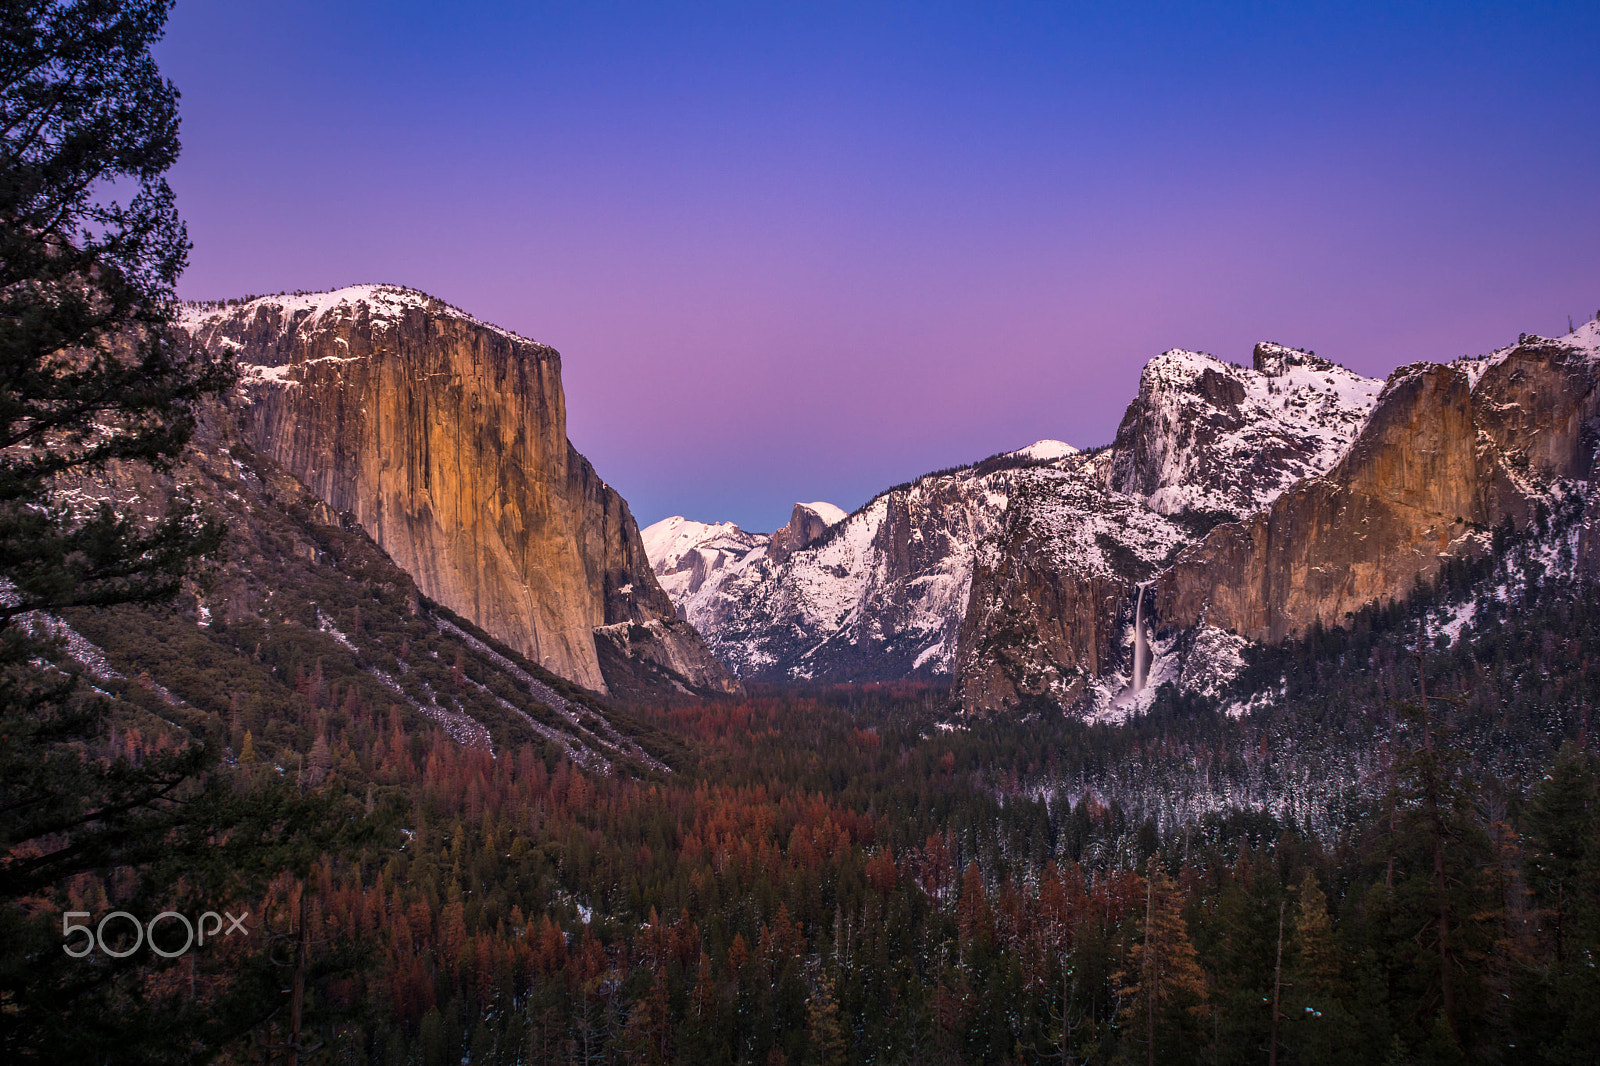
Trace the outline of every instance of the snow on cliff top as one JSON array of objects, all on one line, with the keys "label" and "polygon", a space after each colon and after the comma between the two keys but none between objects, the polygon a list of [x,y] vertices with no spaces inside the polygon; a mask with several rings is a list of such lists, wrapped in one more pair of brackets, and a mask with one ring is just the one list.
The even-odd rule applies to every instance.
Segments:
[{"label": "snow on cliff top", "polygon": [[848,517],[848,513],[835,505],[822,501],[804,502],[798,505],[809,509],[820,517],[827,525],[832,526]]},{"label": "snow on cliff top", "polygon": [[[1149,447],[1158,468],[1156,489],[1146,500],[1148,506],[1166,515],[1189,507],[1233,509],[1263,507],[1297,479],[1327,471],[1344,454],[1366,421],[1384,384],[1303,351],[1265,342],[1257,347],[1263,369],[1246,368],[1199,352],[1173,348],[1148,362],[1141,376],[1141,394],[1154,434]],[[1216,374],[1241,386],[1242,398],[1227,414],[1215,418],[1203,444],[1196,436],[1200,421],[1225,411],[1207,396],[1206,373]],[[1236,483],[1272,443],[1286,454],[1277,470],[1250,483]]]},{"label": "snow on cliff top", "polygon": [[[1564,336],[1553,338],[1556,342],[1585,352],[1591,361],[1600,361],[1600,316],[1586,322]],[[1450,363],[1466,373],[1470,387],[1475,388],[1487,370],[1503,361],[1518,345],[1512,344],[1483,355],[1462,357]],[[1525,336],[1528,341],[1543,339],[1531,334]]]},{"label": "snow on cliff top", "polygon": [[1586,322],[1570,333],[1559,339],[1563,343],[1586,350],[1594,358],[1600,358],[1600,317]]},{"label": "snow on cliff top", "polygon": [[361,284],[323,292],[274,294],[237,302],[185,302],[180,307],[176,325],[192,334],[207,326],[229,320],[248,321],[267,308],[278,309],[286,328],[291,326],[298,332],[312,332],[327,315],[353,316],[362,304],[375,325],[388,326],[400,320],[408,310],[415,309],[430,313],[447,315],[494,332],[520,343],[538,343],[508,330],[483,321],[430,295],[408,287],[384,284]]},{"label": "snow on cliff top", "polygon": [[765,536],[748,534],[732,522],[706,523],[687,519],[681,516],[673,516],[641,529],[640,534],[648,561],[659,575],[677,570],[689,553],[702,548],[723,549],[736,554],[765,543]]},{"label": "snow on cliff top", "polygon": [[1078,449],[1062,441],[1046,439],[1006,454],[1020,459],[1045,461],[1058,459],[1077,454]]}]

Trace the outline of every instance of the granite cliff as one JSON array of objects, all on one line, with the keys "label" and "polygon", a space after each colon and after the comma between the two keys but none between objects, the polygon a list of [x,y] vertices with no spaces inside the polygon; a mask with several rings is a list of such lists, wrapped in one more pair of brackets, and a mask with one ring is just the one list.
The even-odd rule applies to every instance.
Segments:
[{"label": "granite cliff", "polygon": [[326,293],[270,297],[187,308],[181,323],[201,345],[233,351],[241,368],[237,415],[243,440],[300,480],[335,512],[347,514],[412,577],[423,594],[473,622],[533,661],[594,691],[608,691],[595,631],[629,623],[659,635],[636,648],[642,660],[693,686],[730,692],[736,684],[690,626],[680,620],[652,572],[627,504],[568,442],[558,353],[412,290],[389,286],[359,286]]},{"label": "granite cliff", "polygon": [[[1401,367],[1391,375],[1368,422],[1345,456],[1323,476],[1304,479],[1244,521],[1219,525],[1156,580],[1152,590],[1154,614],[1166,628],[1187,628],[1202,624],[1252,640],[1275,641],[1302,634],[1315,624],[1336,625],[1362,605],[1404,596],[1417,581],[1433,579],[1446,559],[1488,552],[1495,527],[1521,530],[1569,494],[1590,495],[1600,426],[1600,324],[1592,323],[1558,341],[1534,337],[1482,359]],[[1577,531],[1581,546],[1594,541],[1592,518]]]}]

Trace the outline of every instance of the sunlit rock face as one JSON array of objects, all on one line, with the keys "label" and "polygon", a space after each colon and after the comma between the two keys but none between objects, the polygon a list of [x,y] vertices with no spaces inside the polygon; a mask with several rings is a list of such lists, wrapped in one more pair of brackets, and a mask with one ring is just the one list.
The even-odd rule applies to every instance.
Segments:
[{"label": "sunlit rock face", "polygon": [[[599,692],[608,690],[594,644],[597,626],[658,621],[686,629],[652,573],[627,504],[568,443],[558,352],[482,322],[422,293],[389,286],[359,286],[328,293],[260,298],[235,304],[190,306],[181,323],[202,345],[234,352],[240,365],[240,425],[250,444],[279,462],[333,509],[350,514],[417,583],[420,590],[546,667]],[[734,683],[690,629],[670,644],[704,654],[664,653],[675,671],[696,685],[728,690]]]},{"label": "sunlit rock face", "polygon": [[[1403,597],[1419,581],[1433,578],[1447,559],[1489,551],[1492,529],[1505,523],[1520,530],[1567,491],[1588,492],[1600,419],[1595,323],[1556,342],[1536,337],[1482,359],[1402,367],[1391,376],[1368,422],[1346,455],[1324,476],[1303,479],[1243,522],[1220,525],[1157,580],[1155,610],[1166,625],[1184,627],[1200,621],[1254,640],[1274,641],[1304,633],[1315,624],[1336,625],[1365,604]],[[1578,530],[1580,556],[1593,541],[1592,519]]]}]

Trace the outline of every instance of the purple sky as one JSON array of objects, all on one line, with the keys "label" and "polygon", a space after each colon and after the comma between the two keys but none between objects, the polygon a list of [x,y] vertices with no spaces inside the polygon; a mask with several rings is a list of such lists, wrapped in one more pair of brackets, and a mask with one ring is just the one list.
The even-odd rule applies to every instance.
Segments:
[{"label": "purple sky", "polygon": [[1129,6],[1114,14],[1054,5],[622,6],[476,2],[465,15],[433,2],[179,1],[158,56],[183,93],[185,155],[172,175],[195,247],[181,294],[208,298],[385,280],[414,286],[562,350],[572,440],[629,500],[641,525],[674,513],[771,530],[797,500],[829,499],[849,510],[888,484],[1050,436],[1085,446],[1108,442],[1149,356],[1182,345],[1243,362],[1259,338],[1309,347],[1364,372],[1491,349],[1525,331],[1556,334],[1600,309],[1600,5],[1445,5]]}]

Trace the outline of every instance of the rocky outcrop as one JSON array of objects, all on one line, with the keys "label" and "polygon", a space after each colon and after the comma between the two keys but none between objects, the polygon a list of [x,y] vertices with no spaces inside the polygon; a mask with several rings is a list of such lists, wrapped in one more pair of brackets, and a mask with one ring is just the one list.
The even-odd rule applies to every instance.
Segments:
[{"label": "rocky outcrop", "polygon": [[993,713],[1017,707],[1051,707],[1084,710],[1107,707],[1132,677],[1132,613],[1138,583],[1152,576],[1191,536],[1181,524],[1146,507],[1138,498],[1105,489],[1102,468],[1108,456],[1078,455],[1016,473],[1003,531],[980,548],[961,629],[955,665],[957,700],[968,713]]},{"label": "rocky outcrop", "polygon": [[[596,627],[672,619],[675,612],[651,571],[627,504],[568,443],[558,352],[484,323],[421,293],[388,286],[361,286],[329,293],[261,298],[236,304],[189,307],[182,322],[201,344],[235,352],[241,367],[239,424],[250,445],[280,463],[337,512],[347,512],[415,580],[423,594],[464,616],[542,666],[599,692],[607,689],[594,642]],[[732,680],[709,655],[673,667],[698,685],[728,689]]]},{"label": "rocky outcrop", "polygon": [[1447,558],[1486,551],[1490,530],[1504,522],[1523,529],[1561,481],[1587,480],[1594,469],[1600,405],[1595,359],[1597,346],[1578,335],[1558,342],[1534,338],[1484,360],[1402,367],[1391,376],[1370,419],[1347,455],[1327,475],[1304,480],[1276,498],[1270,507],[1241,522],[1219,526],[1156,581],[1154,611],[1168,628],[1205,624],[1254,640],[1275,641],[1303,633],[1315,624],[1336,625],[1365,604],[1402,597],[1419,581],[1433,578]]},{"label": "rocky outcrop", "polygon": [[847,518],[845,513],[833,504],[819,503],[796,503],[787,524],[772,534],[767,549],[767,557],[779,564],[795,552],[810,546],[820,540],[830,527]]},{"label": "rocky outcrop", "polygon": [[602,669],[614,693],[634,698],[657,696],[670,692],[697,694],[734,691],[725,668],[712,654],[698,632],[688,622],[675,618],[619,623],[600,627],[595,630],[597,650]]},{"label": "rocky outcrop", "polygon": [[1263,342],[1254,348],[1252,368],[1244,368],[1198,353],[1172,349],[1151,361],[1141,374],[1139,391],[1120,424],[1105,469],[1107,488],[1143,498],[1151,508],[1168,515],[1186,511],[1241,516],[1262,507],[1299,479],[1326,471],[1346,450],[1370,413],[1381,384],[1307,352]]}]

